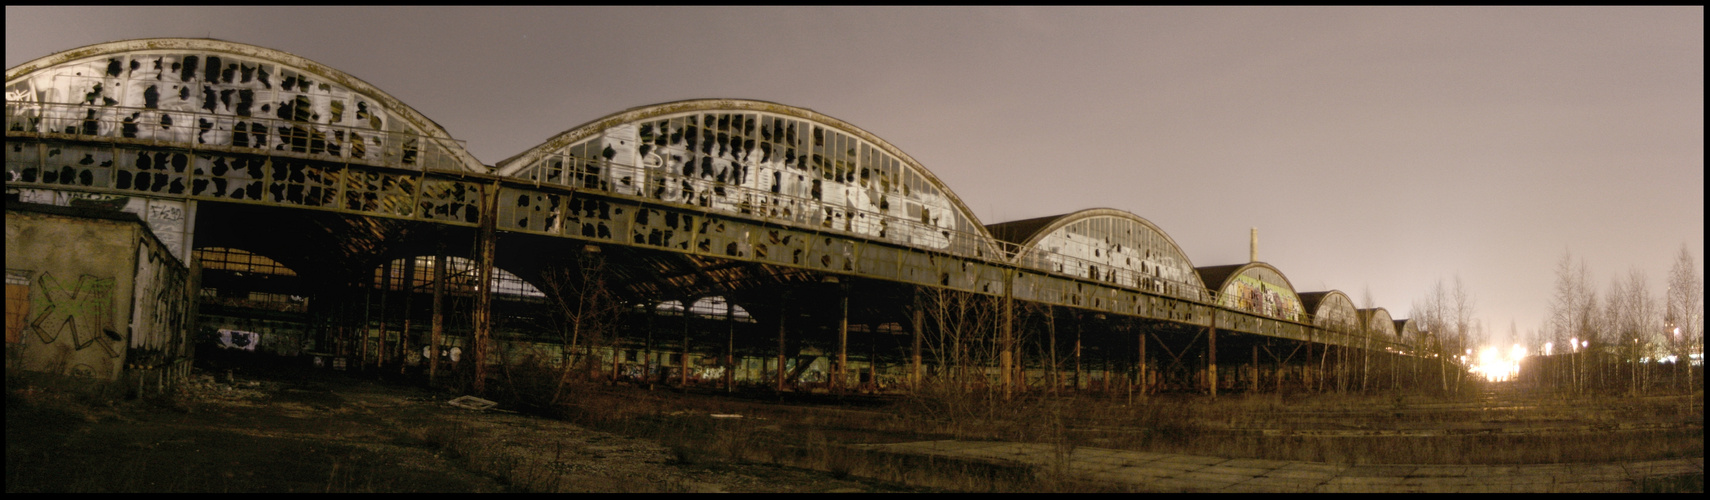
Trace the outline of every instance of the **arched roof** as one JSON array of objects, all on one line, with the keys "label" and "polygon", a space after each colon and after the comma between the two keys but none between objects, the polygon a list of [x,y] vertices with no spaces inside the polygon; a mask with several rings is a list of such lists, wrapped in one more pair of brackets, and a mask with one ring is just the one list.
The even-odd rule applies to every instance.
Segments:
[{"label": "arched roof", "polygon": [[1179,294],[1196,297],[1205,286],[1190,260],[1169,235],[1148,220],[1126,211],[1108,208],[1095,208],[1060,215],[994,224],[986,228],[995,239],[1014,245],[1012,260],[1019,266],[1045,271],[1115,282],[1122,285],[1155,290],[1167,289],[1166,283],[1175,283],[1183,286]]},{"label": "arched roof", "polygon": [[1218,303],[1223,306],[1281,319],[1300,321],[1305,319],[1305,311],[1300,299],[1291,284],[1281,272],[1268,264],[1259,261],[1245,264],[1203,267],[1196,269],[1203,283],[1217,292]]},{"label": "arched roof", "polygon": [[1351,299],[1344,293],[1338,290],[1307,292],[1298,294],[1304,309],[1312,315],[1314,325],[1323,328],[1330,329],[1353,330],[1358,326],[1360,317]]},{"label": "arched roof", "polygon": [[809,109],[763,101],[739,99],[695,99],[633,108],[579,125],[496,165],[498,175],[741,213],[801,225],[827,227],[912,246],[996,256],[996,247],[975,214],[935,175],[892,144],[860,128]]},{"label": "arched roof", "polygon": [[1359,309],[1360,316],[1365,323],[1366,333],[1374,337],[1387,340],[1395,340],[1397,336],[1396,323],[1388,312],[1382,307]]},{"label": "arched roof", "polygon": [[[45,122],[57,115],[100,118],[103,123],[98,135],[224,146],[251,145],[250,135],[280,145],[279,128],[306,127],[302,134],[320,143],[319,154],[382,163],[392,154],[403,168],[432,168],[484,172],[488,171],[438,124],[381,90],[344,72],[286,52],[256,46],[213,39],[151,38],[102,43],[52,54],[6,70],[7,103],[40,102]],[[138,130],[112,126],[127,118],[134,120],[149,137],[137,137]]]},{"label": "arched roof", "polygon": [[1393,321],[1396,336],[1400,341],[1409,343],[1417,341],[1419,334],[1416,323],[1411,319],[1401,319]]}]

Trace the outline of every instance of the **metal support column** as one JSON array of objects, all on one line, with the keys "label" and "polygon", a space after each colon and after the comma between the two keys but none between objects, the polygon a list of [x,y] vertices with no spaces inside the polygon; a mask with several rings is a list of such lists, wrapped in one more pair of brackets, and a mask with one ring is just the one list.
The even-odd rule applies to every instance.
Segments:
[{"label": "metal support column", "polygon": [[847,343],[849,303],[849,291],[846,282],[840,285],[840,319],[839,323],[837,365],[833,371],[833,389],[835,393],[841,394],[847,381]]},{"label": "metal support column", "polygon": [[879,325],[872,324],[868,324],[868,339],[869,354],[867,358],[868,364],[868,377],[867,389],[869,393],[877,393],[879,388],[877,372],[877,348],[879,329]]},{"label": "metal support column", "polygon": [[1084,372],[1082,361],[1082,332],[1083,328],[1078,313],[1076,316],[1076,327],[1074,351],[1075,363],[1074,387],[1077,392],[1083,388]]},{"label": "metal support column", "polygon": [[683,321],[680,363],[680,389],[685,392],[688,388],[689,366],[690,336],[690,306],[694,301],[691,299],[685,299],[681,301],[683,305],[682,314],[682,323]]},{"label": "metal support column", "polygon": [[786,364],[786,320],[788,311],[787,306],[788,293],[780,294],[780,301],[778,310],[777,353],[776,390],[781,391],[785,390],[787,373]]},{"label": "metal support column", "polygon": [[1149,378],[1147,352],[1147,336],[1143,328],[1137,336],[1139,345],[1138,350],[1139,361],[1138,362],[1138,372],[1136,378],[1136,383],[1143,399],[1149,395],[1150,386],[1148,379]]},{"label": "metal support column", "polygon": [[1011,399],[1015,388],[1015,370],[1013,338],[1013,271],[1006,271],[1004,278],[1004,295],[1000,327],[1001,339],[999,358],[1000,385],[1003,399],[1007,400]]},{"label": "metal support column", "polygon": [[724,362],[725,367],[724,374],[724,382],[726,393],[733,392],[734,388],[734,373],[735,369],[734,358],[734,335],[735,331],[734,312],[735,305],[726,296],[725,301],[727,308],[726,320],[727,328],[727,343]]},{"label": "metal support column", "polygon": [[433,298],[431,335],[430,339],[429,380],[430,386],[436,382],[437,370],[441,356],[441,346],[444,323],[444,313],[443,308],[447,258],[442,252],[436,252],[434,263],[434,274],[432,288]]},{"label": "metal support column", "polygon": [[405,259],[403,284],[404,298],[403,313],[404,323],[399,336],[398,347],[399,375],[405,374],[408,365],[407,361],[410,356],[408,341],[412,325],[412,307],[414,291],[414,280],[416,268],[416,257],[411,256]]},{"label": "metal support column", "polygon": [[388,324],[389,315],[388,306],[389,291],[393,276],[391,262],[382,265],[382,275],[380,281],[380,311],[379,334],[376,351],[376,368],[384,367],[386,361]]},{"label": "metal support column", "polygon": [[1216,320],[1217,316],[1216,311],[1213,311],[1208,334],[1208,358],[1207,379],[1209,383],[1210,394],[1213,399],[1217,396],[1218,383],[1217,378],[1218,373],[1216,355]]},{"label": "metal support column", "polygon": [[1260,385],[1259,377],[1258,346],[1254,345],[1252,348],[1252,357],[1251,372],[1252,376],[1251,385],[1253,394],[1258,394]]},{"label": "metal support column", "polygon": [[473,355],[474,369],[472,389],[476,395],[484,395],[486,369],[492,325],[492,292],[491,287],[496,249],[496,230],[499,183],[496,181],[483,191],[483,198],[478,235],[476,302],[474,312]]},{"label": "metal support column", "polygon": [[918,392],[923,382],[921,345],[923,334],[922,330],[924,322],[923,294],[920,289],[916,287],[914,308],[911,314],[911,328],[912,333],[910,382],[912,391]]}]

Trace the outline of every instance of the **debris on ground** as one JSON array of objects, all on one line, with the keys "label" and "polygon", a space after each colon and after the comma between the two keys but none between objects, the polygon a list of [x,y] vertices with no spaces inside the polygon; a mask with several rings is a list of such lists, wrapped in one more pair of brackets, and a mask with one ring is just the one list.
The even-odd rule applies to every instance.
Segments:
[{"label": "debris on ground", "polygon": [[492,401],[468,395],[466,395],[446,402],[450,405],[475,411],[483,411],[492,408],[498,404]]}]

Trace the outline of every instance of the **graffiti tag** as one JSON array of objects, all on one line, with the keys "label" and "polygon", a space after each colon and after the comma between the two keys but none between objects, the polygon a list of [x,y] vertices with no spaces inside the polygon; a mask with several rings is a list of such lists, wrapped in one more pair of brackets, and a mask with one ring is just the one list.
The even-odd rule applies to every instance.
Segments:
[{"label": "graffiti tag", "polygon": [[67,286],[51,274],[44,272],[37,281],[44,302],[41,311],[30,323],[29,329],[45,344],[54,343],[69,331],[75,349],[80,350],[97,343],[115,358],[120,354],[108,341],[96,342],[110,336],[105,329],[111,324],[113,279],[83,275]]}]

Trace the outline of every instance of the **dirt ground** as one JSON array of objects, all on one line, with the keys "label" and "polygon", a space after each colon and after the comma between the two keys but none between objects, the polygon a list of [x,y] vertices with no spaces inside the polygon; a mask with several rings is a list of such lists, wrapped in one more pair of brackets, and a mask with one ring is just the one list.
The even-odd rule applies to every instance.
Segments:
[{"label": "dirt ground", "polygon": [[[1029,469],[855,451],[843,445],[963,439],[1053,443],[1154,452],[1346,464],[1538,464],[1628,462],[1702,455],[1702,395],[1566,399],[1492,390],[1469,399],[1265,395],[1216,399],[1162,395],[1145,404],[1125,403],[1121,398],[1043,399],[1002,412],[979,411],[978,401],[939,398],[893,399],[854,396],[734,394],[638,387],[582,387],[561,416],[610,433],[561,420],[494,409],[477,412],[447,404],[459,395],[361,375],[299,367],[283,370],[234,364],[235,370],[197,371],[179,393],[130,399],[97,397],[52,383],[8,375],[6,417],[6,492],[756,492],[1121,491],[1104,484],[1082,484]],[[1664,491],[1702,491],[1702,475],[1695,484]]]},{"label": "dirt ground", "polygon": [[494,410],[473,411],[446,404],[454,395],[324,372],[302,373],[287,377],[213,375],[198,371],[180,396],[111,400],[21,384],[10,384],[6,412],[6,492],[418,492],[592,491],[599,492],[900,492],[921,490],[843,475],[764,464],[709,463],[703,460],[679,460],[666,444],[590,430],[560,421]]}]

